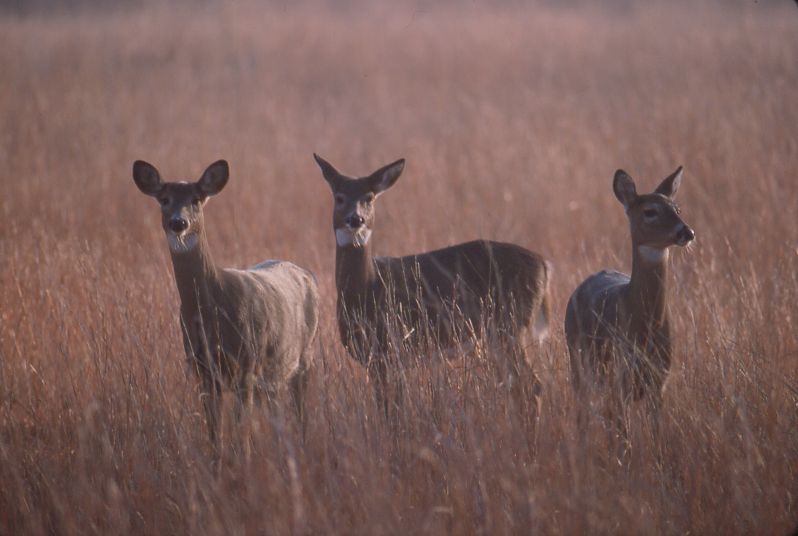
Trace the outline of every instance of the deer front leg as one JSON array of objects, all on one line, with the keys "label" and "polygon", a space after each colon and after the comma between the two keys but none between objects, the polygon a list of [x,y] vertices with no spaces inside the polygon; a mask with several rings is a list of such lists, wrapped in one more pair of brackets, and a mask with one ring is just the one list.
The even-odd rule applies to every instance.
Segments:
[{"label": "deer front leg", "polygon": [[384,412],[386,419],[389,417],[389,405],[387,397],[387,366],[383,359],[379,357],[372,357],[369,361],[367,371],[369,380],[374,386],[375,395],[378,408]]},{"label": "deer front leg", "polygon": [[609,384],[610,391],[606,393],[605,410],[605,419],[607,423],[608,443],[611,448],[615,450],[615,455],[617,463],[624,466],[628,461],[631,450],[631,444],[628,432],[628,399],[619,384],[619,381],[615,380]]},{"label": "deer front leg", "polygon": [[251,447],[252,425],[254,402],[254,395],[256,379],[256,375],[253,367],[247,367],[247,369],[242,373],[238,383],[235,402],[235,412],[236,422],[240,430],[240,438],[242,445],[242,452],[246,463],[251,459]]},{"label": "deer front leg", "polygon": [[662,435],[661,412],[662,414],[663,393],[661,388],[657,387],[651,391],[647,398],[647,403],[650,410],[650,419],[652,431],[652,438],[654,449],[657,455],[657,460],[661,462],[664,457]]},{"label": "deer front leg", "polygon": [[202,381],[202,390],[201,395],[209,432],[209,438],[213,449],[212,462],[217,472],[220,468],[222,448],[223,419],[222,406],[222,393],[221,376],[211,350],[201,316],[197,316],[194,323],[194,332],[195,362]]},{"label": "deer front leg", "polygon": [[222,396],[221,385],[215,381],[207,374],[203,374],[202,378],[201,397],[208,427],[209,438],[212,448],[213,464],[218,467],[221,459],[223,420],[221,409]]},{"label": "deer front leg", "polygon": [[568,344],[571,384],[574,397],[576,420],[577,435],[579,439],[580,448],[585,448],[587,444],[589,419],[591,413],[589,392],[596,390],[595,377],[591,383],[586,376],[586,368],[584,362],[584,352],[581,341]]}]

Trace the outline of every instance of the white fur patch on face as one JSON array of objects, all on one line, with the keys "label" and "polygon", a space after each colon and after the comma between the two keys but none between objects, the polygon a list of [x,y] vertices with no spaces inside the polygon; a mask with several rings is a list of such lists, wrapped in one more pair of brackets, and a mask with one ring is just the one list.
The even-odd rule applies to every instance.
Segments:
[{"label": "white fur patch on face", "polygon": [[198,244],[198,235],[195,233],[186,233],[181,235],[168,231],[166,234],[169,248],[172,253],[186,253],[196,248]]},{"label": "white fur patch on face", "polygon": [[364,247],[369,241],[371,233],[370,229],[363,227],[355,230],[344,227],[335,230],[336,241],[338,246],[342,247],[351,246],[358,248]]},{"label": "white fur patch on face", "polygon": [[645,261],[651,263],[658,263],[667,260],[668,256],[668,252],[667,248],[657,248],[649,246],[642,245],[638,247],[641,258]]}]

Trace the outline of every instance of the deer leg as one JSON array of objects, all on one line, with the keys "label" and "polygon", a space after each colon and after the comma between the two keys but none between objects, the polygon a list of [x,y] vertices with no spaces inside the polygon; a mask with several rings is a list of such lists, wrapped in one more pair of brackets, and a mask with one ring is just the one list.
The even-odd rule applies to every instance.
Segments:
[{"label": "deer leg", "polygon": [[368,365],[367,371],[370,382],[374,384],[375,395],[378,408],[384,412],[386,419],[389,417],[389,405],[387,397],[387,366],[382,358],[372,358]]},{"label": "deer leg", "polygon": [[574,385],[574,394],[576,421],[576,432],[578,440],[579,449],[587,453],[587,448],[591,414],[592,412],[590,391],[587,385],[581,384],[578,387]]},{"label": "deer leg", "polygon": [[616,390],[610,396],[610,423],[609,430],[612,442],[615,447],[617,462],[622,465],[626,463],[630,454],[631,448],[628,432],[628,416],[627,411],[628,405],[622,393]]},{"label": "deer leg", "polygon": [[235,402],[235,416],[239,431],[239,440],[241,444],[244,460],[248,463],[251,458],[251,444],[255,383],[256,376],[252,367],[248,367],[241,376],[238,383]]},{"label": "deer leg", "polygon": [[206,417],[213,454],[212,462],[217,472],[220,471],[223,433],[223,415],[221,409],[222,404],[221,375],[209,344],[202,317],[200,316],[196,319],[194,327],[197,338],[197,352],[195,358],[202,381],[202,391],[201,396]]},{"label": "deer leg", "polygon": [[[290,388],[297,417],[301,429],[303,441],[304,440],[306,431],[306,417],[304,408],[305,396],[307,389],[307,385],[309,378],[308,372],[304,367],[300,367],[296,374],[290,379]],[[302,360],[303,363],[307,361]]]},{"label": "deer leg", "polygon": [[516,367],[514,361],[515,358],[513,354],[514,350],[505,340],[496,333],[488,333],[483,337],[481,350],[483,355],[482,358],[486,360],[489,368],[493,370],[497,384],[502,390],[508,393],[512,393],[514,387],[517,382]]},{"label": "deer leg", "polygon": [[616,423],[616,427],[618,430],[618,460],[623,465],[627,464],[631,451],[632,446],[629,436],[628,424],[629,418],[627,405],[622,403],[617,412]]},{"label": "deer leg", "polygon": [[581,439],[585,439],[588,421],[589,410],[588,412],[589,397],[587,393],[588,387],[585,383],[584,374],[582,370],[581,359],[581,351],[577,348],[572,348],[569,343],[568,347],[570,370],[570,378],[576,406],[576,419],[577,429]]},{"label": "deer leg", "polygon": [[605,369],[602,374],[606,380],[605,391],[603,395],[602,406],[605,428],[607,435],[609,452],[613,452],[617,462],[622,465],[628,454],[628,435],[624,407],[624,394],[622,372],[616,366],[609,369]]},{"label": "deer leg", "polygon": [[661,421],[662,403],[662,393],[661,389],[655,387],[648,397],[648,402],[650,406],[650,417],[652,429],[652,438],[657,455],[658,460],[662,460],[664,455],[663,450]]},{"label": "deer leg", "polygon": [[495,328],[496,332],[493,336],[494,346],[501,354],[501,358],[497,360],[497,370],[500,383],[505,383],[513,405],[524,417],[530,423],[535,423],[539,414],[540,397],[542,390],[542,385],[528,359],[526,343],[527,335],[523,330],[514,335],[505,328]]},{"label": "deer leg", "polygon": [[506,352],[510,359],[510,374],[515,377],[511,382],[511,390],[517,406],[524,412],[530,422],[535,422],[539,415],[540,405],[540,398],[542,391],[542,385],[538,376],[527,359],[526,349],[521,341],[510,340],[505,344]]},{"label": "deer leg", "polygon": [[401,413],[404,406],[404,399],[406,379],[405,372],[401,365],[397,363],[392,369],[393,371],[393,381],[390,382],[393,389],[393,409],[397,419]]},{"label": "deer leg", "polygon": [[591,395],[595,395],[596,379],[595,375],[588,375],[588,371],[584,362],[584,353],[581,340],[574,344],[568,343],[568,349],[570,369],[570,376],[572,388],[574,395],[577,432],[581,447],[585,448],[587,444],[588,432],[590,417],[592,412],[591,401]]},{"label": "deer leg", "polygon": [[209,438],[212,448],[212,461],[214,466],[218,468],[221,460],[223,420],[221,410],[221,388],[220,384],[212,379],[208,374],[203,374],[201,397],[208,427]]},{"label": "deer leg", "polygon": [[606,379],[607,392],[605,402],[605,412],[607,423],[607,430],[610,441],[609,445],[615,452],[617,462],[623,466],[627,460],[630,453],[631,446],[628,433],[628,408],[633,396],[634,379],[628,357],[623,351],[613,349],[608,362],[601,372]]}]

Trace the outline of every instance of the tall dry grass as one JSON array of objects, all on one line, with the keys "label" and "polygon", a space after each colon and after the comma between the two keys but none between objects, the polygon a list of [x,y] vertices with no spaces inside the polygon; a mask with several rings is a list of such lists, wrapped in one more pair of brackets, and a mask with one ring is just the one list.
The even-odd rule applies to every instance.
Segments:
[{"label": "tall dry grass", "polygon": [[[0,534],[565,533],[786,533],[798,523],[798,185],[798,13],[790,2],[591,7],[402,3],[380,9],[353,2],[329,4],[183,4],[23,17],[8,13],[0,17]],[[470,361],[425,364],[409,372],[401,426],[390,427],[376,407],[364,373],[340,348],[335,327],[330,193],[311,159],[312,150],[330,158],[345,172],[359,175],[404,155],[409,161],[403,178],[379,202],[375,246],[381,254],[405,254],[480,236],[518,243],[547,255],[556,265],[554,335],[533,357],[544,388],[539,422],[529,422],[485,370]],[[269,257],[287,258],[316,271],[324,297],[322,333],[308,402],[309,426],[304,444],[290,412],[259,413],[253,461],[243,465],[229,445],[221,478],[213,478],[196,383],[185,367],[177,317],[178,299],[155,204],[136,191],[129,172],[134,158],[149,159],[169,178],[195,179],[208,163],[224,156],[233,173],[228,188],[207,206],[210,242],[218,262],[241,267]],[[662,442],[654,442],[647,417],[638,413],[631,426],[633,450],[628,466],[617,466],[599,428],[579,446],[561,325],[566,297],[584,276],[603,267],[629,268],[630,246],[623,211],[610,191],[612,172],[622,166],[647,190],[680,163],[687,168],[680,197],[685,219],[699,234],[694,251],[673,255],[670,284],[676,356],[665,399]]]}]

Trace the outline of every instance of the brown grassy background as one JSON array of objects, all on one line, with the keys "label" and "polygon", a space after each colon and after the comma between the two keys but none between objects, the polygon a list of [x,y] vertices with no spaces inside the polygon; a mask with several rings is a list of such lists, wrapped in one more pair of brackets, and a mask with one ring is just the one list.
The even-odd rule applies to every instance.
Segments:
[{"label": "brown grassy background", "polygon": [[[564,9],[551,4],[395,3],[391,8],[351,3],[129,5],[123,10],[0,15],[0,499],[0,534],[565,533],[786,533],[798,523],[798,275],[798,12],[792,3],[657,3],[644,8],[621,2]],[[346,356],[334,332],[332,197],[311,158],[316,150],[345,172],[362,175],[403,155],[409,160],[403,178],[380,200],[375,246],[379,254],[404,254],[479,237],[515,242],[545,254],[556,264],[554,335],[534,357],[545,388],[538,425],[518,413],[489,375],[467,363],[429,364],[411,373],[401,430],[392,429],[377,410],[363,371]],[[194,378],[186,373],[177,320],[178,300],[156,204],[136,191],[129,172],[134,158],[150,160],[170,179],[195,179],[210,161],[224,157],[232,164],[231,184],[206,210],[212,248],[219,262],[242,267],[266,258],[286,258],[316,271],[324,298],[324,318],[309,402],[310,423],[304,446],[290,414],[259,414],[254,459],[242,465],[230,445],[220,480],[208,471],[209,451]],[[587,446],[578,446],[561,324],[566,297],[584,276],[603,267],[629,268],[629,236],[622,210],[610,191],[612,172],[622,166],[648,191],[680,163],[687,168],[680,196],[684,217],[699,235],[694,250],[674,254],[670,279],[676,356],[666,395],[662,443],[653,443],[644,414],[632,424],[633,455],[627,468],[616,465],[598,429]]]}]

